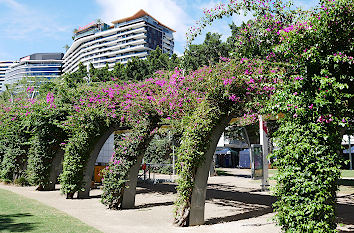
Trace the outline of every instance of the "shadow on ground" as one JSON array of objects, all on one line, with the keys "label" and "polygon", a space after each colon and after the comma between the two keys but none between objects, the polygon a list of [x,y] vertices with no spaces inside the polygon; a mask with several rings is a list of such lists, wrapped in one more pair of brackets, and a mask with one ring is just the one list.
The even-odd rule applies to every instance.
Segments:
[{"label": "shadow on ground", "polygon": [[347,230],[342,230],[339,232],[354,232],[354,194],[347,194],[349,195],[342,196],[338,198],[338,203],[336,208],[337,214],[337,222],[346,226]]},{"label": "shadow on ground", "polygon": [[[241,192],[234,190],[232,190],[232,186],[213,184],[209,184],[207,189],[206,200],[210,203],[226,207],[237,208],[239,213],[234,215],[212,218],[206,220],[205,224],[211,225],[223,222],[228,222],[252,218],[264,215],[272,212],[272,208],[271,206],[275,199],[274,197],[268,195],[264,195],[246,192]],[[164,183],[154,184],[139,182],[137,186],[143,189],[137,189],[137,194],[149,193],[153,192],[161,194],[176,193],[176,185],[172,184]],[[174,202],[164,202],[162,203],[154,203],[137,206],[137,208],[145,208],[159,206],[163,206],[172,205]],[[257,191],[255,190],[249,190],[252,191]]]},{"label": "shadow on ground", "polygon": [[230,173],[226,171],[220,170],[216,170],[217,177],[218,176],[231,176],[243,178],[251,178],[251,175],[241,174],[236,174]]},{"label": "shadow on ground", "polygon": [[20,214],[12,214],[4,215],[0,214],[0,231],[11,232],[27,232],[31,231],[35,229],[36,225],[35,223],[23,223],[23,219],[27,217],[34,216],[28,213],[22,213]]},{"label": "shadow on ground", "polygon": [[[212,203],[226,207],[231,207],[237,209],[238,213],[233,215],[220,217],[211,218],[206,220],[205,224],[210,225],[219,223],[224,222],[229,222],[252,218],[258,217],[272,212],[272,203],[274,203],[276,199],[275,197],[269,195],[265,195],[248,192],[241,192],[234,190],[232,190],[232,186],[216,184],[208,185],[208,191],[207,189],[206,199],[212,202]],[[255,190],[249,190],[252,191],[257,191]]]},{"label": "shadow on ground", "polygon": [[[229,207],[237,209],[237,214],[206,219],[205,225],[211,225],[223,222],[229,222],[258,217],[273,212],[272,205],[276,200],[275,197],[258,193],[260,189],[250,189],[246,192],[242,192],[235,190],[235,186],[220,184],[208,184],[208,187],[206,195],[206,200],[210,203],[225,207]],[[354,194],[339,197],[339,202],[337,205],[337,212],[338,222],[345,225],[354,225]],[[152,193],[165,194],[176,194],[176,184],[168,183],[161,183],[153,184],[142,181],[138,181],[137,189],[136,194]],[[136,206],[135,209],[141,209],[162,206],[174,205],[172,201],[166,202],[148,203]],[[348,227],[349,231],[340,231],[343,232],[354,232],[354,228]],[[100,194],[95,196],[91,196],[91,198],[100,198]]]}]

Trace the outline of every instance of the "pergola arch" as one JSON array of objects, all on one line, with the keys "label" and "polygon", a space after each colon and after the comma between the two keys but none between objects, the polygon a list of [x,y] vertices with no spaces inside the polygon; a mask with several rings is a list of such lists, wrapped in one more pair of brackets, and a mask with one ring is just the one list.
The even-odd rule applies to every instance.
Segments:
[{"label": "pergola arch", "polygon": [[111,126],[100,135],[93,148],[91,151],[84,170],[83,183],[84,183],[83,190],[79,191],[78,194],[78,198],[89,198],[89,194],[90,190],[92,177],[95,163],[100,152],[103,146],[111,134],[115,132],[117,130],[121,129],[121,127],[113,126]]},{"label": "pergola arch", "polygon": [[[68,116],[60,122],[60,126],[68,132],[68,136],[63,140],[64,155],[59,152],[52,162],[50,190],[54,188],[58,164],[63,156],[63,171],[60,176],[61,190],[69,198],[73,198],[74,194],[78,193],[78,198],[88,198],[89,194],[93,169],[99,153],[107,138],[115,131],[125,127],[129,128],[132,132],[130,144],[125,151],[121,151],[112,158],[119,160],[121,156],[126,156],[125,164],[116,170],[112,169],[111,162],[106,171],[105,178],[112,173],[112,182],[118,179],[119,186],[106,190],[111,199],[107,203],[102,199],[103,203],[114,209],[134,207],[138,171],[146,148],[158,128],[163,124],[176,125],[182,133],[182,143],[178,153],[183,157],[178,161],[182,175],[178,190],[189,193],[188,199],[181,200],[181,219],[177,221],[177,225],[198,225],[204,222],[205,189],[212,156],[220,136],[233,116],[240,116],[258,112],[257,107],[248,106],[253,104],[254,92],[259,92],[258,96],[269,94],[269,90],[262,87],[272,84],[274,72],[283,73],[282,69],[268,71],[274,65],[260,60],[253,61],[242,59],[232,60],[219,64],[214,67],[205,67],[185,77],[177,68],[170,76],[157,79],[150,79],[140,83],[129,84],[83,89],[79,99],[74,101],[74,108],[67,112]],[[244,75],[246,71],[253,73],[252,78]],[[184,180],[187,185],[187,191],[183,185]],[[247,88],[253,89],[248,93]]]},{"label": "pergola arch", "polygon": [[190,212],[187,220],[186,225],[191,226],[196,225],[200,225],[204,223],[205,203],[206,196],[207,182],[209,175],[210,168],[215,150],[218,142],[222,134],[229,123],[233,117],[232,115],[226,115],[221,117],[222,118],[219,124],[214,127],[211,131],[211,137],[209,145],[204,155],[204,160],[201,164],[197,169],[195,173],[195,181],[192,193],[190,208]]}]

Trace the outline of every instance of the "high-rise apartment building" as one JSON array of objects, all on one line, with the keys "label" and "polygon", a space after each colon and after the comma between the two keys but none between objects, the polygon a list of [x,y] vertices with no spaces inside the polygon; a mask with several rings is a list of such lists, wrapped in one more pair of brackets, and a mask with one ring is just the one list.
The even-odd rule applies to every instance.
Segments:
[{"label": "high-rise apartment building", "polygon": [[37,77],[49,79],[59,77],[61,73],[63,53],[34,53],[36,54],[29,55],[22,58],[17,62],[12,65],[7,71],[5,75],[5,79],[3,84],[3,90],[6,90],[4,85],[8,84],[12,84],[17,82],[26,77]]},{"label": "high-rise apartment building", "polygon": [[110,27],[107,23],[97,22],[93,22],[85,26],[78,29],[75,33],[73,43],[64,56],[63,72],[73,72],[77,70],[80,62],[87,67],[91,62],[95,68],[101,68],[108,64],[110,69],[118,62],[125,64],[133,57],[146,58],[150,50],[154,50],[158,45],[164,53],[173,54],[174,43],[173,34],[174,30],[164,25],[143,10],[141,10],[132,16],[114,21]]},{"label": "high-rise apartment building", "polygon": [[3,83],[5,79],[5,74],[6,72],[10,67],[13,63],[13,61],[0,61],[0,92],[3,91],[3,85],[4,85]]}]

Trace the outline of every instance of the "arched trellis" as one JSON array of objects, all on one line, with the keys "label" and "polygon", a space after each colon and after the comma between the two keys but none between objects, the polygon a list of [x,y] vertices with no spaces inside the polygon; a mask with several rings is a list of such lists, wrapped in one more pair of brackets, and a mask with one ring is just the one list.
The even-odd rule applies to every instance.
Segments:
[{"label": "arched trellis", "polygon": [[[259,8],[256,2],[248,1],[241,5],[234,1],[229,1],[232,5],[225,7],[219,6],[214,15],[206,10],[206,17],[201,21],[202,25],[230,13],[238,13],[241,9],[254,10],[262,20],[255,24],[256,28],[245,28],[244,32],[255,29],[256,33],[253,38],[246,35],[238,41],[241,47],[251,39],[255,42],[269,42],[261,55],[267,60],[287,62],[293,60],[286,65],[292,69],[291,75],[278,75],[282,83],[274,100],[273,110],[278,113],[286,111],[286,116],[280,131],[283,135],[281,144],[282,150],[278,153],[283,174],[278,177],[279,185],[277,194],[280,199],[277,204],[279,212],[278,221],[286,231],[322,230],[330,232],[335,229],[335,213],[334,209],[336,185],[339,173],[336,163],[336,153],[339,149],[340,140],[339,129],[343,126],[348,126],[348,121],[352,121],[352,93],[353,55],[349,39],[353,37],[352,23],[353,13],[352,1],[320,1],[325,5],[309,16],[288,17],[281,16],[294,16],[291,11],[283,12],[282,5],[275,5],[276,10],[265,4]],[[184,138],[179,151],[180,177],[179,181],[176,222],[179,225],[192,225],[202,222],[195,209],[201,209],[201,205],[192,206],[192,202],[197,203],[192,193],[203,193],[194,189],[197,180],[205,180],[198,170],[203,164],[208,147],[213,142],[212,131],[222,119],[230,114],[248,112],[241,105],[238,113],[220,104],[228,99],[235,105],[240,101],[248,101],[242,90],[249,89],[250,93],[257,93],[254,77],[263,72],[276,74],[278,64],[274,64],[275,67],[265,67],[251,70],[246,67],[239,69],[232,67],[227,71],[229,76],[211,69],[201,75],[197,72],[191,76],[200,82],[201,89],[206,90],[197,102],[196,111],[185,112],[188,117],[174,115],[159,106],[164,93],[153,96],[155,90],[144,96],[149,98],[152,109],[142,108],[147,114],[150,110],[158,112],[160,116],[183,120]],[[81,128],[70,121],[69,128],[71,137],[70,142],[65,148],[65,153],[73,153],[71,157],[67,155],[68,160],[64,159],[64,170],[61,179],[64,191],[71,196],[82,189],[85,166],[93,144],[87,142],[104,132],[104,129],[94,127],[80,132]],[[89,105],[79,101],[74,102],[72,107],[78,109],[83,104],[87,107],[92,105],[102,107],[100,116],[109,121],[117,115],[114,111],[105,111],[102,100],[97,101],[97,95]],[[71,109],[70,113],[77,121],[90,126],[95,125],[88,119],[81,120],[82,116]],[[172,74],[171,79],[156,80],[155,84],[162,87],[168,82],[176,84],[176,75]],[[139,95],[130,94],[121,108],[131,108],[129,101],[139,99]],[[46,109],[54,107],[53,93],[48,93]],[[122,103],[119,95],[109,91],[109,98],[119,98],[115,103]],[[7,120],[8,124],[20,114],[14,111]],[[116,92],[123,91],[127,87],[132,89],[143,86],[125,85]],[[306,187],[298,186],[300,178],[307,181]],[[224,87],[243,79],[242,85],[233,85],[229,88]],[[313,190],[323,196],[309,195],[307,190]],[[287,196],[289,188],[299,195]],[[342,101],[348,109],[338,109]],[[21,114],[27,116],[27,108],[22,108]],[[295,148],[299,143],[305,144],[307,147]],[[203,85],[203,77],[207,77],[207,85]],[[86,117],[91,118],[88,108]],[[310,147],[313,143],[317,145],[315,149]],[[301,22],[302,17],[306,18],[307,22]],[[241,63],[248,60],[242,57]],[[325,155],[318,159],[317,154]],[[298,136],[294,141],[294,132]],[[302,161],[303,154],[307,161]],[[203,26],[194,31],[199,32]],[[327,216],[324,222],[322,216]],[[289,20],[282,21],[281,17]],[[293,22],[294,18],[300,22]],[[162,97],[156,101],[155,97]],[[139,104],[132,107],[139,108]],[[140,156],[136,156],[132,162]],[[311,213],[311,219],[307,213]]]},{"label": "arched trellis", "polygon": [[[134,206],[137,173],[144,152],[159,124],[169,120],[180,128],[182,133],[181,145],[178,150],[178,156],[179,176],[177,189],[178,197],[176,204],[176,224],[182,226],[203,224],[204,220],[204,210],[207,175],[210,165],[211,158],[218,139],[232,116],[255,115],[261,106],[259,102],[263,98],[268,99],[274,89],[270,88],[286,71],[281,65],[259,60],[250,60],[242,58],[238,60],[229,60],[214,67],[207,67],[188,76],[188,82],[182,82],[186,78],[180,74],[173,73],[169,78],[148,81],[131,85],[95,89],[83,92],[73,105],[76,110],[80,104],[84,110],[72,111],[61,126],[65,128],[70,136],[66,141],[63,165],[63,171],[60,176],[61,188],[68,198],[72,198],[76,192],[79,198],[88,198],[94,164],[100,149],[109,135],[118,127],[130,127],[132,132],[116,155],[108,168],[104,177],[104,185],[103,202],[111,208],[130,208]],[[182,98],[181,106],[177,104],[171,105],[175,98]],[[201,91],[197,99],[194,93],[195,89]],[[166,94],[170,99],[166,103]],[[120,106],[119,111],[114,107]]]},{"label": "arched trellis", "polygon": [[[191,88],[200,88],[203,92],[203,96],[190,101],[188,105],[179,108],[184,113],[172,119],[172,125],[177,125],[183,133],[181,146],[179,150],[179,160],[180,180],[179,178],[176,224],[181,225],[196,225],[204,223],[204,209],[207,175],[217,141],[232,117],[248,115],[254,109],[250,103],[255,100],[253,94],[247,91],[247,87],[253,89],[259,96],[271,94],[261,88],[273,84],[274,74],[282,73],[283,69],[278,66],[271,69],[272,64],[258,60],[252,61],[241,59],[241,61],[228,61],[220,64],[213,69],[207,67],[190,75],[191,82],[201,82],[201,86],[183,84],[180,89],[187,87],[185,91],[190,92]],[[102,202],[114,209],[134,207],[137,176],[143,155],[154,134],[163,121],[169,117],[171,105],[161,107],[160,102],[152,102],[150,94],[143,101],[149,100],[146,105],[141,105],[128,115],[135,120],[126,122],[121,120],[128,116],[124,111],[120,117],[112,117],[111,113],[104,115],[92,108],[87,112],[78,112],[76,117],[72,116],[65,125],[79,125],[71,132],[65,148],[63,167],[63,171],[60,177],[62,191],[67,194],[67,198],[73,198],[75,193],[78,193],[78,198],[88,198],[94,165],[100,150],[106,140],[115,130],[126,127],[130,128],[133,136],[127,140],[123,150],[118,151],[104,176],[104,190]],[[163,99],[166,91],[172,87],[163,87],[164,80],[154,81],[148,85],[157,86],[162,89],[159,98]],[[180,74],[173,74],[169,82],[175,85],[177,77],[183,82],[184,77]],[[91,105],[91,99],[98,99],[94,93],[86,105]],[[244,76],[245,72],[256,73],[250,77]],[[107,95],[105,89],[102,90],[97,96]],[[108,97],[121,96],[110,92]],[[146,89],[146,83],[136,85]],[[121,103],[117,101],[113,104],[122,104],[128,102],[123,100]],[[174,93],[170,101],[177,97]],[[187,94],[181,91],[181,97]],[[196,96],[192,93],[190,98]],[[270,77],[264,80],[265,76]]]},{"label": "arched trellis", "polygon": [[[213,155],[215,151],[217,143],[226,126],[227,126],[234,115],[222,115],[217,124],[211,129],[210,134],[211,138],[206,138],[202,139],[211,141],[205,152],[204,160],[196,170],[195,175],[195,181],[193,191],[191,197],[190,215],[187,220],[187,225],[199,225],[204,223],[204,211],[206,188],[209,171]],[[117,131],[122,131],[131,132],[131,129],[116,126],[112,126],[103,131],[94,141],[95,143],[91,151],[84,170],[83,181],[83,188],[78,193],[78,198],[89,198],[90,188],[94,165],[100,151],[106,141],[111,134]],[[143,154],[139,154],[133,166],[130,168],[126,178],[127,180],[123,188],[123,193],[120,208],[125,209],[134,207],[137,181],[139,169],[141,165]],[[64,155],[63,151],[59,151],[57,155],[53,161],[51,173],[51,179],[53,179],[53,186],[45,190],[50,190],[54,189],[56,175],[60,169],[61,160]],[[146,149],[152,137],[151,134],[144,144],[145,149]]]},{"label": "arched trellis", "polygon": [[[192,193],[190,200],[190,206],[189,215],[186,220],[186,225],[192,226],[195,225],[200,225],[204,223],[205,203],[207,185],[207,181],[209,176],[209,172],[215,150],[220,137],[229,123],[232,118],[232,115],[222,115],[220,120],[218,124],[211,129],[210,134],[210,138],[203,138],[209,141],[209,144],[205,152],[204,157],[204,161],[196,168],[194,180],[194,185]],[[176,219],[177,225],[183,225],[180,219]]]},{"label": "arched trellis", "polygon": [[99,136],[89,155],[86,166],[85,167],[83,179],[83,183],[84,185],[82,190],[78,191],[78,198],[89,198],[89,195],[93,173],[95,163],[100,152],[102,148],[106,141],[113,132],[121,128],[113,126],[107,129],[104,133]]}]

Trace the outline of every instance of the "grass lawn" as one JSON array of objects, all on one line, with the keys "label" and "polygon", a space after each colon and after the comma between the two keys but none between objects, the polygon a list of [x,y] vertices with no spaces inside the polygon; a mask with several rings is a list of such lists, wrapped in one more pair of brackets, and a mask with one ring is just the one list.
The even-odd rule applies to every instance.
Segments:
[{"label": "grass lawn", "polygon": [[354,178],[354,170],[341,170],[342,177],[350,177]]},{"label": "grass lawn", "polygon": [[79,220],[51,207],[44,205],[35,200],[29,199],[9,191],[0,189],[0,232],[56,232],[64,233],[67,232],[101,232],[85,224]]},{"label": "grass lawn", "polygon": [[[346,178],[350,177],[348,178],[354,178],[354,170],[341,170],[341,174],[343,178],[348,177]],[[270,169],[268,170],[269,174],[270,175],[274,175],[279,171],[276,169]]]}]

